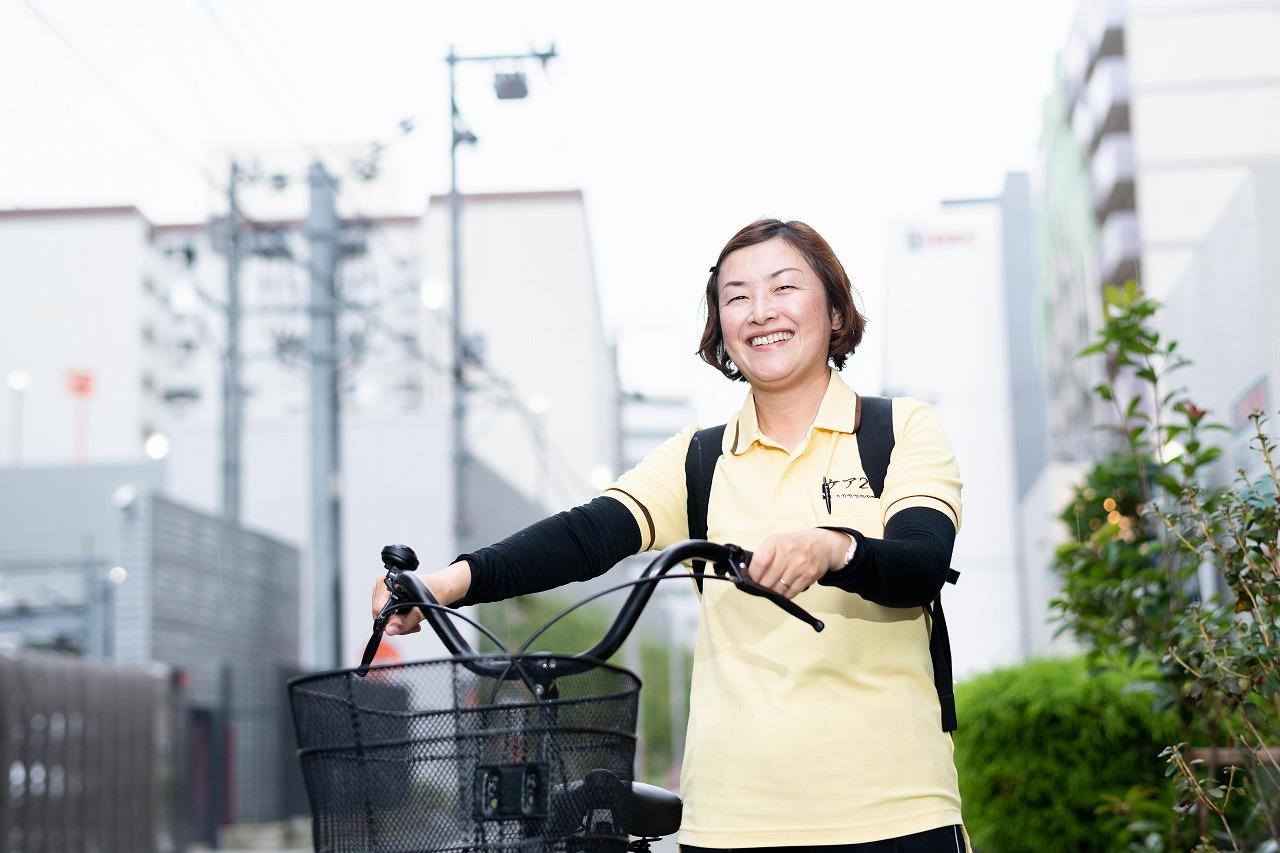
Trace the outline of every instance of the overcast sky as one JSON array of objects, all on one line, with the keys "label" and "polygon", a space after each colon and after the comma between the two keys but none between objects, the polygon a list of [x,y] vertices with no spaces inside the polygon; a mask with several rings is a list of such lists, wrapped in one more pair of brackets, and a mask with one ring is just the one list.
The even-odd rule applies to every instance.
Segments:
[{"label": "overcast sky", "polygon": [[[497,103],[488,69],[462,67],[459,104],[480,144],[459,162],[464,191],[579,188],[584,190],[606,320],[625,342],[623,376],[629,385],[692,393],[721,420],[742,393],[693,361],[700,289],[720,246],[737,228],[760,215],[805,219],[827,237],[844,260],[874,322],[883,284],[886,222],[933,208],[942,197],[996,194],[1005,171],[1032,168],[1044,97],[1075,6],[1074,0],[852,0],[845,2],[361,2],[285,0],[0,0],[1,207],[135,203],[154,222],[203,220],[222,203],[202,171],[222,175],[228,153],[259,158],[267,169],[299,170],[316,151],[337,171],[375,139],[389,142],[382,179],[366,185],[348,179],[341,203],[348,213],[421,213],[428,195],[448,188],[448,86],[444,57],[451,41],[461,53],[513,52],[555,44],[560,54],[545,71],[531,66],[529,99]],[[302,215],[303,198],[261,189],[246,194],[247,214]],[[846,371],[858,387],[877,390],[879,357],[873,322],[866,347]],[[417,130],[401,139],[396,124],[416,116]],[[52,34],[38,11],[74,48]]]}]

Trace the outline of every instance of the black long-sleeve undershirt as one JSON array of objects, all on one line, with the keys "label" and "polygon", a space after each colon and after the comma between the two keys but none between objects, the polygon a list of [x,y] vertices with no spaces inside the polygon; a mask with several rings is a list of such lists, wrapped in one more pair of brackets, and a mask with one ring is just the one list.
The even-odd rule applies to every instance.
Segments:
[{"label": "black long-sleeve undershirt", "polygon": [[548,590],[576,581],[583,581],[599,576],[623,559],[636,553],[642,544],[640,530],[629,510],[617,500],[601,496],[583,505],[541,520],[493,545],[456,558],[468,562],[471,569],[471,582],[467,595],[457,606],[505,600],[519,595]]},{"label": "black long-sleeve undershirt", "polygon": [[[602,574],[615,564],[638,551],[642,542],[639,527],[628,509],[617,500],[601,496],[588,503],[539,521],[494,545],[457,557],[471,566],[471,583],[467,595],[457,606],[504,600],[520,595],[552,589],[576,581],[584,581]],[[850,565],[827,574],[818,583],[856,593],[873,602],[888,607],[924,606],[935,599],[946,577],[956,532],[951,519],[939,510],[915,506],[895,514],[886,525],[884,539],[870,538],[855,530],[847,530],[859,543]]]},{"label": "black long-sleeve undershirt", "polygon": [[876,604],[898,608],[924,606],[937,599],[950,566],[956,531],[951,519],[941,511],[925,507],[912,507],[894,514],[886,525],[884,539],[872,539],[853,529],[837,528],[855,537],[857,544],[854,557],[848,565],[819,579],[818,583],[856,593]]}]

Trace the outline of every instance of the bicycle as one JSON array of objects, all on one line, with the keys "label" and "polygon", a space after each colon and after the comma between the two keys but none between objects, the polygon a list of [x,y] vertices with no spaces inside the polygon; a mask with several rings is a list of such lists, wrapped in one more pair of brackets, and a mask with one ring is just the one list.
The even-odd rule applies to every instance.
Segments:
[{"label": "bicycle", "polygon": [[[390,598],[379,614],[360,667],[299,676],[288,683],[303,772],[313,815],[313,838],[316,851],[383,853],[432,853],[513,850],[547,853],[641,852],[679,828],[682,804],[677,794],[634,780],[635,735],[640,679],[628,670],[606,663],[628,637],[659,580],[693,576],[666,572],[687,559],[711,562],[715,577],[772,602],[821,632],[824,624],[790,600],[751,581],[746,572],[752,553],[738,547],[689,539],[661,551],[638,578],[584,598],[543,624],[514,653],[477,621],[438,603],[415,571],[419,562],[409,546],[392,544],[381,551]],[[575,656],[526,651],[547,628],[588,602],[625,587],[633,588],[602,641]],[[417,606],[450,653],[449,658],[370,667],[389,616]],[[478,655],[454,625],[454,617],[472,625],[503,651]]]}]

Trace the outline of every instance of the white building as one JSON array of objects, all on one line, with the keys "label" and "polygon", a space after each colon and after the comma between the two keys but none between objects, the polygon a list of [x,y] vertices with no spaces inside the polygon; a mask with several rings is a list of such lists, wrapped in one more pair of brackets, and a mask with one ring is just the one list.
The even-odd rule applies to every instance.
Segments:
[{"label": "white building", "polygon": [[116,463],[137,460],[142,454],[144,440],[161,411],[155,373],[159,360],[154,320],[160,307],[161,265],[151,243],[151,224],[133,207],[0,211],[0,257],[6,259],[0,279],[0,372],[7,380],[0,403],[0,458],[8,465],[42,465],[74,461]]},{"label": "white building", "polygon": [[1064,53],[1072,124],[1088,154],[1099,220],[1103,281],[1115,283],[1138,273],[1146,291],[1161,300],[1168,295],[1229,202],[1238,193],[1251,166],[1280,156],[1280,52],[1275,49],[1280,33],[1274,3],[1261,0],[1230,2],[1187,2],[1183,0],[1082,0],[1076,23]]},{"label": "white building", "polygon": [[[1027,531],[1028,565],[1049,566],[1055,545],[1068,535],[1052,517],[1066,504],[1071,490],[1094,460],[1114,448],[1114,439],[1096,428],[1112,419],[1090,390],[1101,378],[1101,359],[1079,360],[1073,355],[1094,339],[1101,323],[1102,286],[1136,278],[1148,294],[1170,303],[1161,330],[1194,349],[1191,357],[1205,365],[1180,376],[1223,420],[1234,423],[1236,404],[1245,399],[1274,401],[1275,366],[1263,367],[1272,351],[1257,342],[1272,337],[1257,324],[1274,317],[1274,296],[1262,299],[1269,244],[1249,230],[1269,223],[1264,177],[1249,178],[1252,170],[1280,157],[1280,22],[1273,3],[1262,0],[1191,2],[1184,0],[1080,0],[1075,24],[1059,59],[1060,81],[1046,102],[1036,206],[1041,228],[1042,344],[1049,387],[1050,459],[1022,506],[1023,529]],[[1047,568],[1031,574],[1053,586]]]},{"label": "white building", "polygon": [[1157,321],[1165,337],[1179,342],[1179,352],[1193,363],[1174,374],[1174,385],[1185,387],[1193,402],[1210,412],[1209,420],[1225,424],[1231,432],[1208,434],[1205,439],[1226,449],[1214,467],[1215,480],[1223,485],[1235,481],[1237,469],[1244,467],[1254,476],[1262,476],[1265,465],[1260,453],[1250,448],[1254,433],[1248,414],[1258,408],[1268,416],[1267,432],[1273,437],[1280,433],[1280,334],[1280,254],[1276,250],[1274,236],[1280,228],[1280,163],[1252,169],[1235,197],[1228,204],[1175,285]]},{"label": "white building", "polygon": [[[474,456],[499,473],[528,499],[555,510],[588,500],[619,473],[618,390],[613,345],[605,334],[593,265],[589,229],[581,192],[567,191],[474,194],[464,196],[461,223],[463,239],[463,324],[485,367],[473,373],[478,392],[470,395],[467,445]],[[426,217],[427,241],[423,264],[425,280],[446,291],[449,278],[448,196],[433,196]]]},{"label": "white building", "polygon": [[898,224],[892,231],[882,333],[885,340],[885,394],[916,397],[933,405],[954,448],[963,482],[964,518],[951,564],[963,574],[958,585],[943,590],[958,677],[1018,661],[1048,648],[1047,603],[1052,593],[1047,577],[1026,556],[1043,535],[1022,519],[1024,502],[1034,498],[1047,458],[1043,384],[1034,358],[1030,319],[1035,278],[1027,179],[1022,175],[1010,175],[1001,197],[947,202],[937,211]]},{"label": "white building", "polygon": [[[594,480],[613,478],[619,464],[613,355],[602,328],[582,196],[577,191],[465,197],[463,218],[465,327],[483,343],[483,369],[469,371],[469,446],[477,461],[469,467],[471,542],[454,542],[451,468],[447,220],[436,198],[426,216],[346,221],[337,283],[345,309],[341,318],[343,658],[356,660],[369,632],[368,599],[382,545],[399,540],[415,545],[425,569],[442,565],[463,549],[492,541],[557,508],[591,498]],[[218,513],[221,503],[221,394],[226,268],[209,225],[152,225],[134,208],[0,212],[0,250],[8,261],[0,317],[0,374],[12,379],[0,412],[0,457],[10,465],[138,460],[149,435],[167,438],[166,492],[195,508]],[[297,220],[261,223],[243,235],[248,251],[241,271],[244,412],[243,523],[301,545],[304,566],[309,566],[309,470],[306,240]],[[68,391],[68,372],[93,373],[93,395],[77,398]],[[310,649],[311,590],[305,582],[298,614],[306,651]]]}]

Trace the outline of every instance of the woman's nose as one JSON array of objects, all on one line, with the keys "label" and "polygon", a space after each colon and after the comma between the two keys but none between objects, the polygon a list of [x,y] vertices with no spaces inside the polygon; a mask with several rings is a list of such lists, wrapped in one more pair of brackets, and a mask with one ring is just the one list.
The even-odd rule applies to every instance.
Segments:
[{"label": "woman's nose", "polygon": [[753,304],[752,321],[758,324],[768,322],[776,317],[776,310],[771,297],[766,295],[762,298],[755,300]]}]

